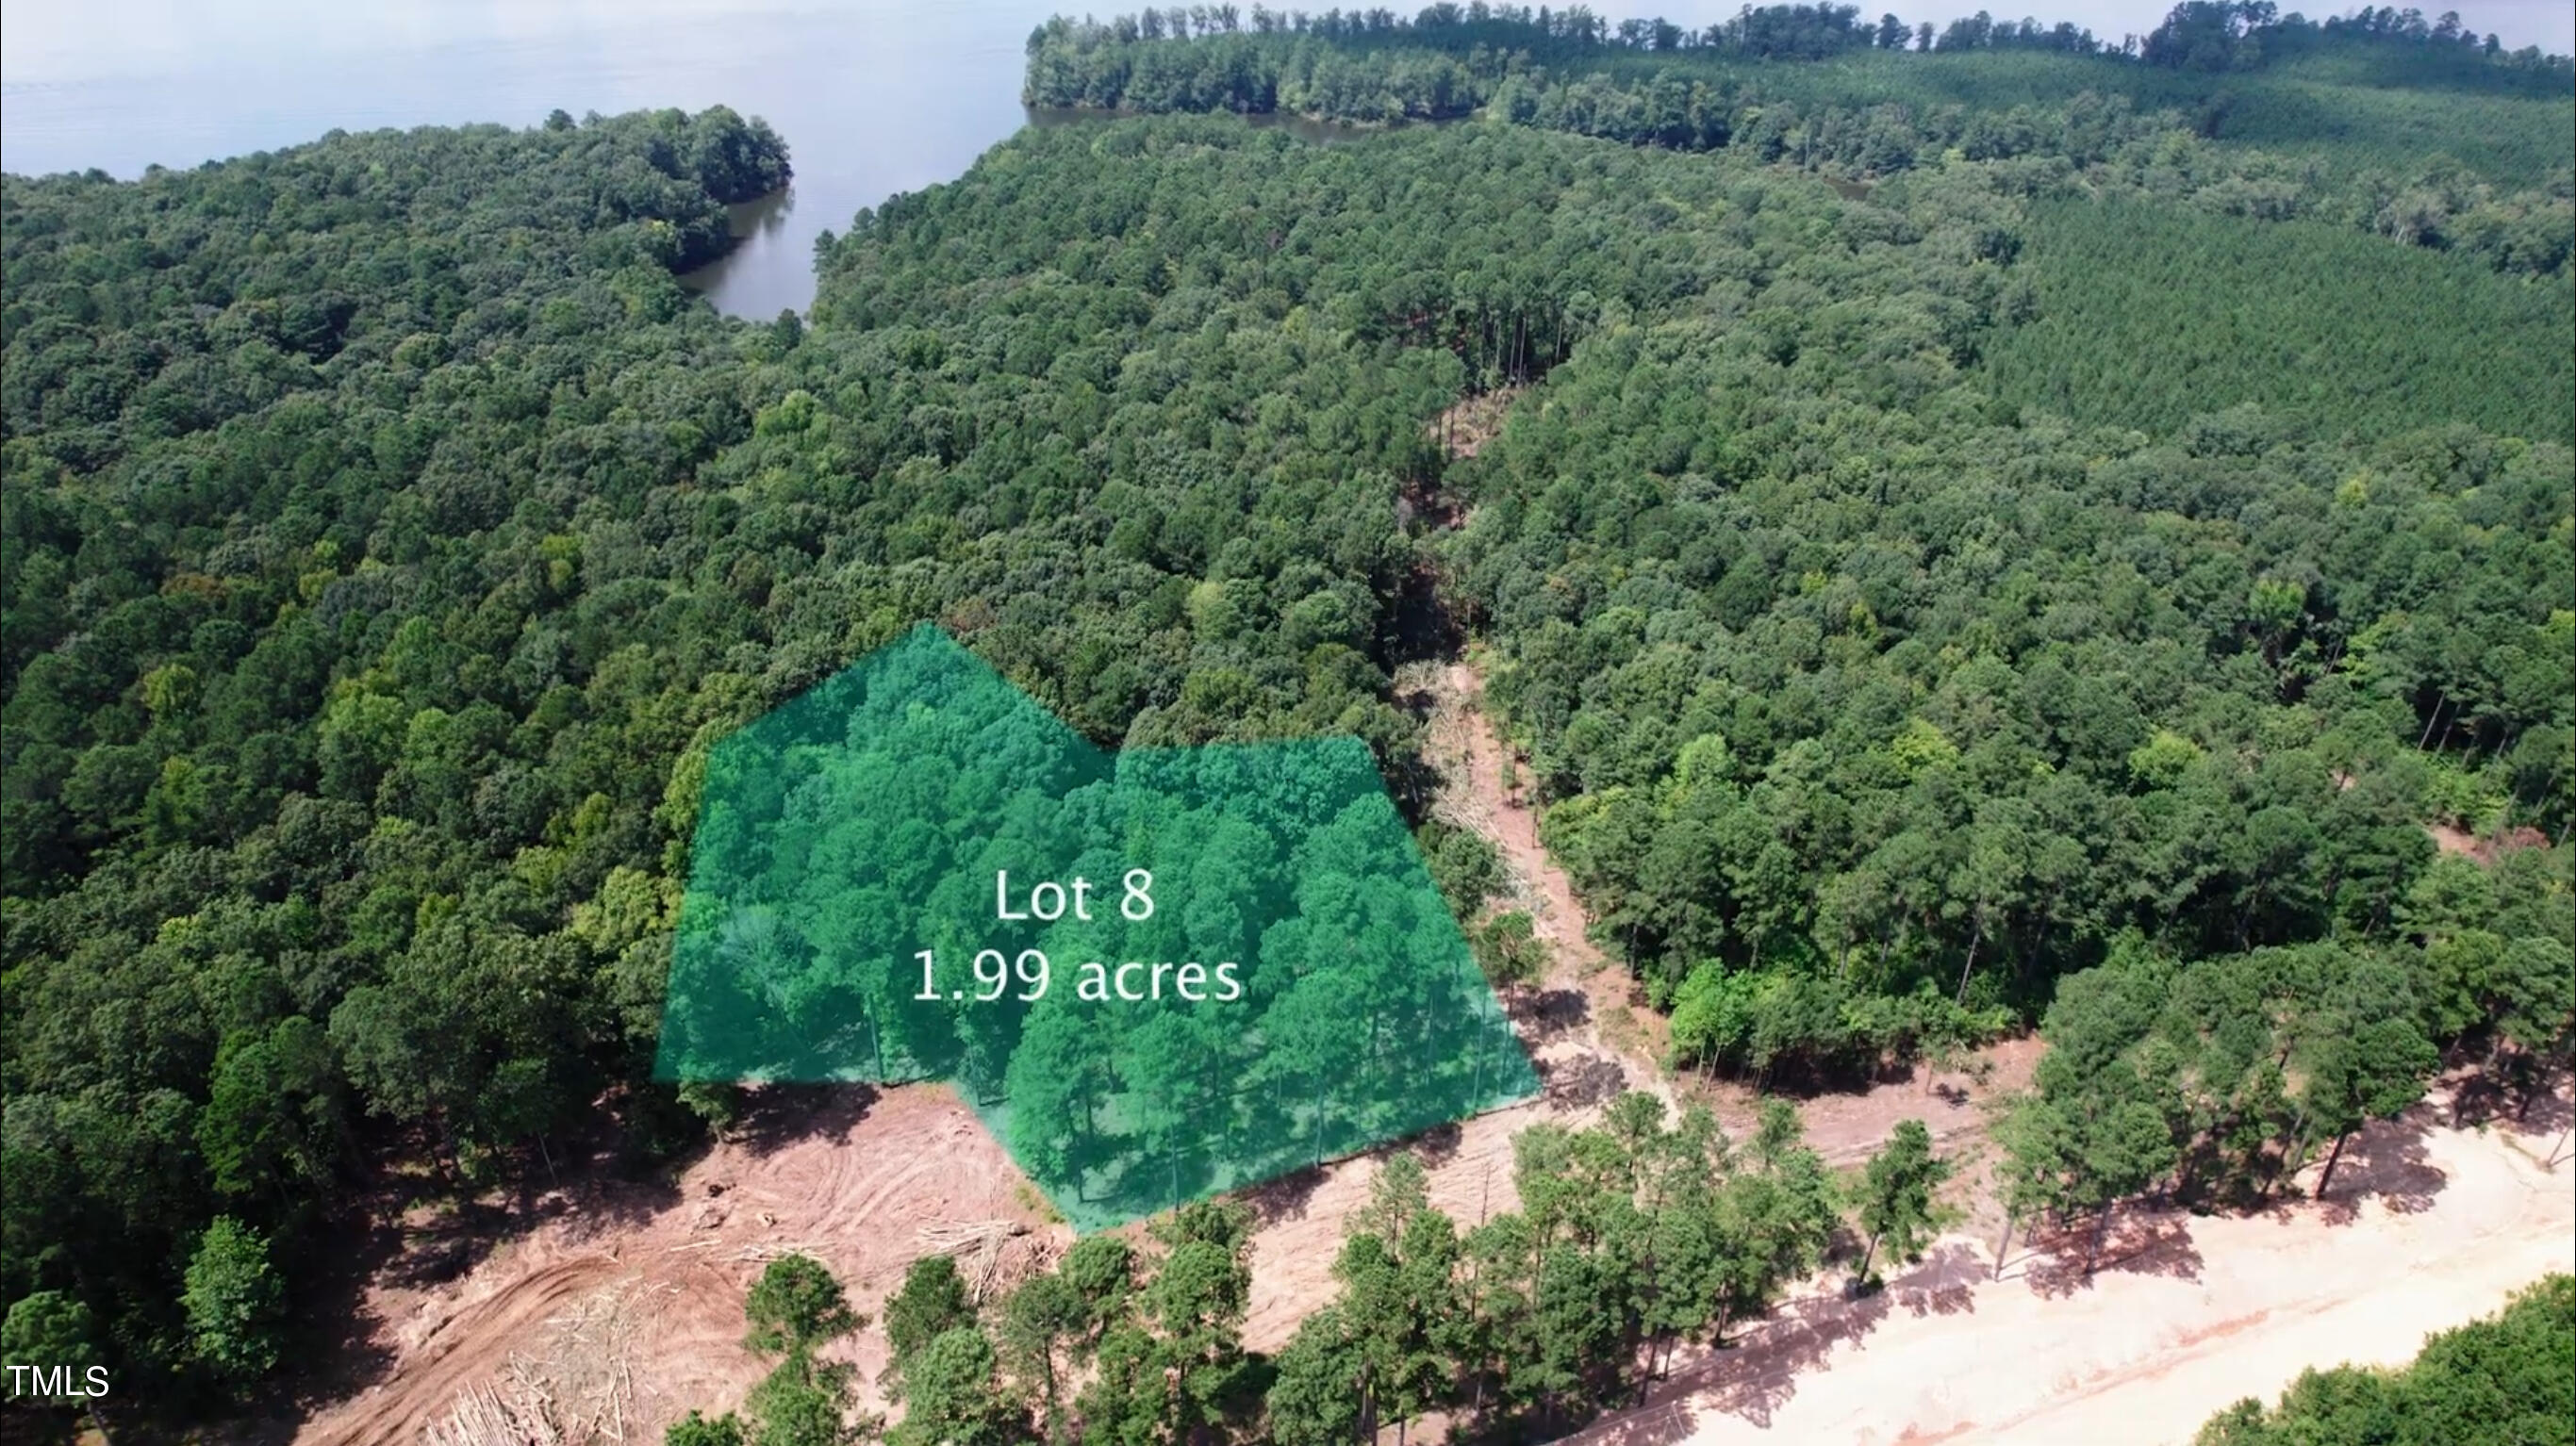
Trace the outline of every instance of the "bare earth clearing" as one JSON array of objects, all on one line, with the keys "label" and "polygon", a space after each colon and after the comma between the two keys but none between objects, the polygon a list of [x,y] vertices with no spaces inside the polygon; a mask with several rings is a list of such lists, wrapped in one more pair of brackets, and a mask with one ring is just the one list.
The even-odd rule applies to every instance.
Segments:
[{"label": "bare earth clearing", "polygon": [[[934,1252],[920,1228],[941,1223],[1001,1221],[1036,1224],[1017,1194],[1022,1177],[968,1109],[943,1087],[914,1087],[877,1094],[862,1087],[779,1111],[771,1131],[756,1119],[744,1137],[718,1146],[682,1176],[677,1191],[596,1185],[559,1217],[503,1244],[461,1278],[443,1287],[415,1290],[381,1277],[366,1293],[375,1346],[392,1361],[380,1383],[310,1420],[296,1439],[330,1446],[409,1445],[456,1408],[460,1398],[549,1355],[580,1305],[603,1295],[625,1303],[631,1398],[624,1405],[626,1440],[659,1441],[663,1426],[692,1408],[722,1409],[737,1403],[766,1365],[741,1347],[743,1299],[766,1259],[789,1249],[812,1254],[837,1273],[860,1308],[874,1314],[912,1259]],[[1006,1240],[1003,1268],[1022,1268],[1068,1233],[1044,1226]],[[863,1333],[839,1353],[871,1376],[883,1366],[883,1334]]]},{"label": "bare earth clearing", "polygon": [[[2178,1439],[2237,1395],[2274,1392],[2307,1364],[2409,1358],[2424,1333],[2483,1313],[2576,1250],[2576,1213],[2564,1180],[2537,1163],[2564,1124],[2565,1108],[2535,1110],[2534,1136],[2435,1129],[2433,1107],[2355,1140],[2326,1205],[2301,1202],[2249,1220],[2127,1213],[2090,1282],[2080,1274],[2080,1241],[2016,1247],[2003,1281],[1986,1282],[1997,1224],[1974,1167],[1962,1185],[1963,1232],[1877,1298],[1847,1303],[1830,1276],[1722,1353],[1682,1359],[1643,1409],[1584,1432],[1582,1441],[2121,1442]],[[792,1248],[821,1258],[873,1315],[914,1258],[957,1245],[942,1229],[988,1227],[997,1284],[1044,1262],[1071,1237],[1031,1212],[1034,1196],[1000,1147],[944,1086],[815,1093],[766,1103],[742,1136],[716,1147],[672,1184],[573,1183],[554,1210],[443,1284],[408,1284],[398,1261],[362,1295],[376,1382],[308,1420],[295,1439],[332,1446],[410,1446],[468,1402],[540,1374],[607,1304],[617,1309],[614,1421],[624,1441],[651,1441],[686,1409],[734,1407],[765,1366],[739,1346],[742,1300],[765,1259]],[[1436,811],[1494,841],[1555,965],[1511,1011],[1546,1080],[1546,1095],[1419,1139],[1434,1202],[1466,1225],[1513,1206],[1510,1135],[1541,1118],[1580,1124],[1622,1087],[1709,1102],[1733,1131],[1750,1127],[1755,1099],[1741,1088],[1662,1077],[1660,1021],[1588,940],[1569,884],[1538,843],[1535,812],[1503,789],[1503,746],[1478,708],[1479,680],[1471,664],[1409,667],[1396,691],[1426,719],[1426,753],[1447,781]],[[1329,1273],[1349,1212],[1364,1201],[1377,1161],[1363,1157],[1277,1180],[1247,1195],[1260,1214],[1247,1345],[1273,1351],[1337,1288]],[[2019,1040],[1988,1052],[1968,1069],[1805,1102],[1810,1138],[1836,1164],[1858,1164],[1899,1118],[1925,1118],[1949,1152],[1979,1157],[1986,1103],[2027,1081],[2039,1047]],[[872,1329],[841,1349],[871,1379],[883,1366],[883,1336]]]}]

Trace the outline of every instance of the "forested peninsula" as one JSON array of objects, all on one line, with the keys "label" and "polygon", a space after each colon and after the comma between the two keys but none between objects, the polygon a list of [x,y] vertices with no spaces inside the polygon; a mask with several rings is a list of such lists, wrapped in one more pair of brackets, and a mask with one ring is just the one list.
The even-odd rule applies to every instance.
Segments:
[{"label": "forested peninsula", "polygon": [[[0,894],[0,1290],[11,1347],[117,1371],[115,1412],[167,1425],[258,1400],[329,1285],[329,1247],[392,1179],[450,1198],[535,1185],[573,1158],[655,1169],[733,1116],[734,1091],[651,1081],[674,920],[712,741],[928,620],[1103,746],[1363,738],[1464,914],[1481,904],[1472,855],[1428,822],[1419,725],[1390,678],[1448,634],[1474,655],[1598,938],[1669,1018],[1671,1068],[1824,1089],[2020,1029],[2050,1042],[2036,1090],[1998,1131],[2018,1217],[2102,1217],[2149,1190],[2229,1209],[2417,1097],[2445,1058],[2525,1101],[2564,1067],[2576,1018],[2576,309],[2568,284],[2576,126],[2567,65],[2378,11],[2320,26],[2192,3],[2130,56],[2060,29],[1968,23],[1912,38],[1841,7],[1762,9],[1705,30],[1473,7],[1317,19],[1199,8],[1031,35],[1027,95],[1041,104],[1425,121],[1322,146],[1221,115],[1130,115],[1021,131],[955,182],[887,201],[824,242],[812,314],[725,320],[673,279],[725,245],[725,207],[787,180],[781,138],[725,109],[355,135],[120,183],[94,172],[0,182]],[[1274,1363],[1239,1350],[1244,1221],[1210,1205],[1158,1225],[1162,1275],[1092,1252],[1102,1418],[1151,1441],[1177,1379],[1201,1430],[1317,1443],[1443,1408],[1502,1438],[1633,1399],[1657,1345],[1724,1332],[1820,1259],[1838,1207],[1791,1119],[1736,1148],[1642,1107],[1526,1151],[1525,1209],[1475,1240],[1393,1184],[1336,1305]],[[1027,1439],[1038,1377],[934,1310],[937,1371],[983,1439]],[[1457,1302],[1475,1260],[1478,1304],[1372,1336],[1366,1293],[1400,1277]],[[1503,420],[1471,450],[1443,419],[1465,398]]]}]

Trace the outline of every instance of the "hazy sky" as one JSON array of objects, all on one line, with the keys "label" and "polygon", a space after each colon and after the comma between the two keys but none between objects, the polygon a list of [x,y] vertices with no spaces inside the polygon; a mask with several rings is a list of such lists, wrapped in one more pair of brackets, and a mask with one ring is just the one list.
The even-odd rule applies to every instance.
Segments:
[{"label": "hazy sky", "polygon": [[[352,51],[446,38],[476,30],[509,40],[548,38],[596,27],[649,25],[666,18],[701,19],[732,8],[770,13],[822,7],[805,0],[750,0],[730,5],[705,0],[309,0],[11,0],[0,8],[0,75],[16,83],[58,83],[169,65],[180,68],[207,51],[242,50],[268,38],[307,51]],[[2500,34],[2509,49],[2536,43],[2555,54],[2576,50],[2576,7],[2567,0],[2457,0],[2456,7],[2471,30]],[[2153,29],[2170,0],[2051,0],[2045,4],[1988,3],[1997,18],[2068,19],[2112,39]],[[1678,21],[1705,23],[1736,11],[1730,0],[1592,0],[1593,9],[1612,16],[1665,15]],[[1926,18],[1941,22],[1979,8],[1976,0],[1873,2],[1868,10],[1892,9],[1909,23]],[[1108,13],[1135,8],[1131,0],[1032,0],[1025,8],[1036,18],[1056,10]],[[2349,13],[2355,6],[2303,6],[2284,0],[2281,8],[2313,14]],[[1277,8],[1327,9],[1331,0]],[[1415,6],[1390,0],[1400,12]]]}]

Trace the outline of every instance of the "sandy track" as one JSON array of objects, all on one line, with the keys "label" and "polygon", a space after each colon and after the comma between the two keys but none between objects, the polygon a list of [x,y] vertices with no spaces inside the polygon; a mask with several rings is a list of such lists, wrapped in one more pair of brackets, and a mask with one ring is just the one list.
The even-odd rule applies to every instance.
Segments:
[{"label": "sandy track", "polygon": [[1397,695],[1424,715],[1424,755],[1444,779],[1432,812],[1444,822],[1480,834],[1495,846],[1504,866],[1507,905],[1530,913],[1534,934],[1549,946],[1550,970],[1541,988],[1564,995],[1566,1011],[1580,1015],[1576,1030],[1585,1047],[1621,1062],[1633,1087],[1648,1089],[1673,1102],[1675,1097],[1657,1064],[1668,1042],[1663,1018],[1646,1007],[1639,987],[1587,935],[1587,920],[1568,877],[1549,855],[1538,837],[1538,813],[1526,788],[1506,788],[1504,770],[1508,749],[1483,706],[1483,677],[1471,662],[1409,665],[1394,680]]},{"label": "sandy track", "polygon": [[2021,1443],[2037,1446],[2187,1442],[2203,1420],[2242,1396],[2274,1397],[2306,1367],[2409,1361],[2426,1335],[2494,1311],[2509,1294],[2576,1257],[2576,1198],[2565,1173],[2541,1166],[2549,1140],[2500,1124],[2481,1132],[2438,1125],[2447,1113],[2428,1101],[2401,1123],[2376,1125],[2354,1143],[2364,1168],[2339,1170],[2332,1198],[2238,1218],[2132,1210],[2115,1227],[2101,1267],[2088,1281],[2081,1273],[2082,1228],[2063,1243],[2015,1249],[2001,1282],[1987,1280],[1994,1240],[1952,1237],[1875,1299],[1846,1302],[1826,1283],[1747,1334],[1741,1346],[1678,1371],[1649,1407],[1581,1432],[1573,1441],[1643,1446],[1682,1442]]}]

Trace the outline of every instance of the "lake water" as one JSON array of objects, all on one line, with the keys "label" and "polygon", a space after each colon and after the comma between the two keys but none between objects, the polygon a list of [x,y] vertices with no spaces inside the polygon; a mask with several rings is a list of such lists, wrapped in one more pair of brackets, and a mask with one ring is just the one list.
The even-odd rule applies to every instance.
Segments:
[{"label": "lake water", "polygon": [[[843,5],[766,0],[230,0],[219,8],[176,0],[11,0],[0,12],[0,169],[24,175],[97,167],[120,177],[311,141],[328,131],[478,122],[533,125],[558,106],[574,114],[722,104],[766,119],[788,140],[795,177],[787,192],[735,208],[736,249],[686,280],[727,313],[761,319],[811,303],[813,244],[822,230],[845,231],[859,208],[960,175],[979,154],[1026,124],[1074,124],[1077,113],[1031,111],[1018,101],[1027,35],[1067,0],[857,0]],[[1341,129],[1282,118],[1271,122],[1318,140]]]},{"label": "lake water", "polygon": [[788,194],[737,209],[741,246],[693,280],[726,312],[762,318],[812,300],[812,243],[821,230],[845,231],[856,210],[961,174],[975,157],[1028,121],[1018,95],[1027,35],[1065,0],[861,0],[835,5],[689,0],[364,0],[342,4],[239,0],[217,7],[176,0],[89,0],[46,7],[41,0],[10,0],[0,15],[0,167],[20,175],[98,167],[120,176],[310,141],[328,130],[485,122],[533,125],[558,106],[576,115],[675,105],[692,111],[718,102],[766,119],[788,139],[796,177]]}]

